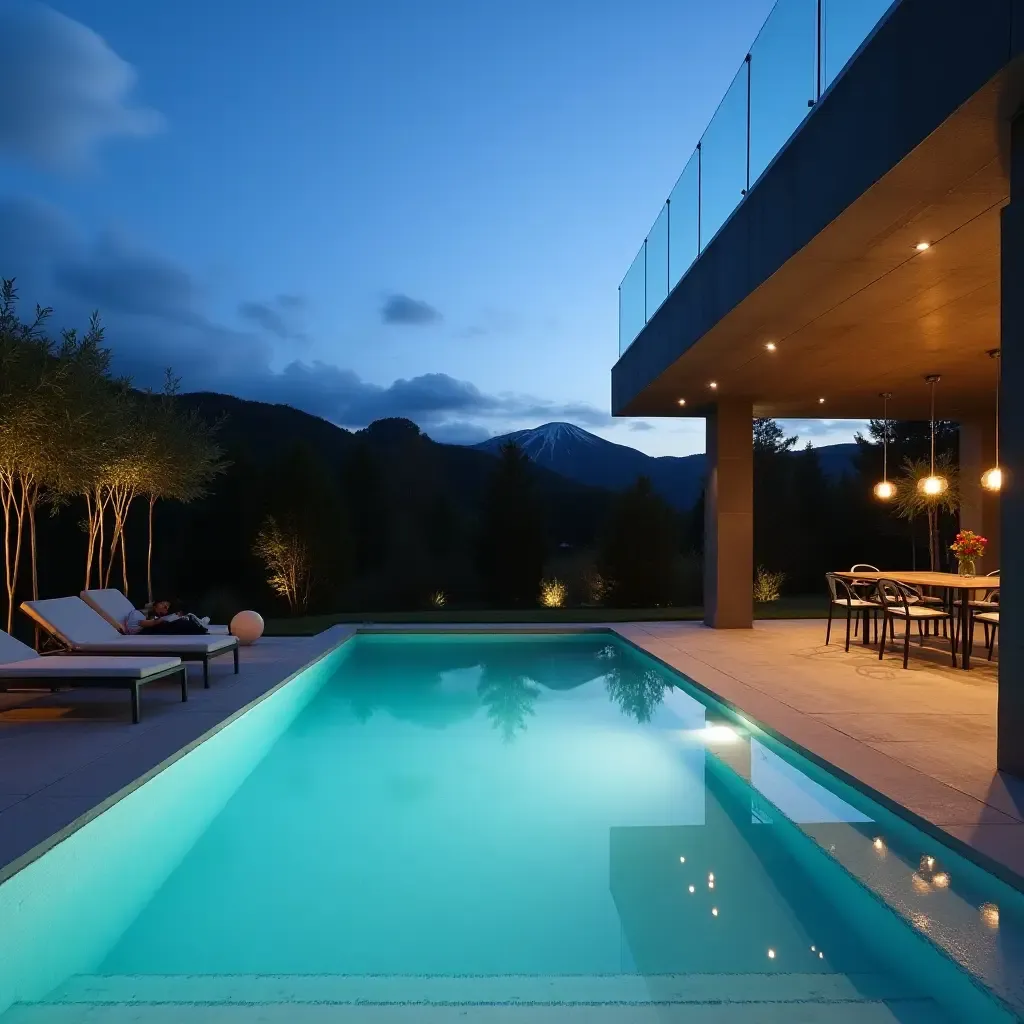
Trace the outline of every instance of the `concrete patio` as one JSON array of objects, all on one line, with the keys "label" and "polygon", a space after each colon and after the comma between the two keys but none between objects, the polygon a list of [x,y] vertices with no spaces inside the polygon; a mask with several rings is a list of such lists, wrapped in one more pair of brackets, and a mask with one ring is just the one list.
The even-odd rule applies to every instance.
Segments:
[{"label": "concrete patio", "polygon": [[969,672],[951,668],[947,647],[921,650],[915,637],[908,670],[903,670],[895,645],[881,662],[876,649],[853,641],[848,654],[843,649],[843,627],[833,630],[832,643],[826,647],[824,621],[758,621],[752,630],[713,630],[696,623],[640,623],[614,626],[618,633],[763,724],[984,855],[1024,883],[1024,782],[996,772],[997,675],[995,666],[976,656]]}]

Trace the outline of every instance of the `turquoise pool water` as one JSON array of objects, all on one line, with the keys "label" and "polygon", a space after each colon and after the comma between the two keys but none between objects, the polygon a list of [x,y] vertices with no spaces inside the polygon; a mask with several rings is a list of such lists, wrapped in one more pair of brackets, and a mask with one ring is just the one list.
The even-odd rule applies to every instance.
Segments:
[{"label": "turquoise pool water", "polygon": [[[40,874],[24,883],[20,905],[45,897],[47,860],[91,829],[74,861],[82,883],[60,894],[62,922],[33,937],[31,919],[6,919],[9,947],[35,943],[68,963],[34,984],[7,979],[17,1000],[0,1022],[142,1021],[475,1020],[948,1022],[1013,1020],[1024,1006],[1024,914],[1021,895],[716,705],[647,656],[604,634],[559,637],[365,636],[357,638],[131,795],[118,823],[102,815],[32,866]],[[99,883],[104,898],[90,900],[88,866],[101,852],[148,842],[174,856],[134,858],[139,879],[120,913],[117,878]],[[64,952],[52,940],[56,930],[73,934]]]}]

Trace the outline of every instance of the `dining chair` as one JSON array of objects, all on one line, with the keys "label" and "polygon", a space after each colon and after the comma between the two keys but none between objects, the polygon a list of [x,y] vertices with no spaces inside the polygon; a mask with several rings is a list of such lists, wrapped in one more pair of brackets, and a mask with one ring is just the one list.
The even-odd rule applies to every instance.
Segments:
[{"label": "dining chair", "polygon": [[[874,597],[876,586],[875,580],[850,580],[849,584],[856,597],[878,604]],[[877,573],[881,571],[877,567],[867,563],[857,563],[851,567],[850,572],[855,573],[859,571]],[[854,622],[854,636],[857,636],[859,627],[859,617]],[[877,633],[877,621],[875,627]]]},{"label": "dining chair", "polygon": [[[914,602],[912,589],[892,579],[879,579],[877,589],[883,612],[882,634],[879,646],[879,661],[883,658],[888,632],[894,640],[894,621],[901,618],[904,622],[903,665],[905,670],[908,666],[911,621],[916,621],[920,627],[930,622],[944,621],[949,624],[952,661],[953,667],[957,667],[957,635],[952,609]],[[920,641],[923,646],[924,637],[922,632]]]},{"label": "dining chair", "polygon": [[980,621],[985,626],[985,632],[987,655],[989,662],[993,658],[996,636],[999,626],[999,611],[980,611],[973,613],[970,627],[972,644],[975,624]]},{"label": "dining chair", "polygon": [[[851,629],[851,622],[855,612],[858,620],[861,614],[869,615],[875,626],[875,637],[877,641],[877,614],[880,609],[879,603],[861,596],[854,588],[852,583],[833,573],[826,573],[826,580],[829,591],[829,610],[826,634],[826,645],[829,645],[833,616],[836,608],[846,608],[846,625],[845,650],[849,652]],[[865,628],[865,643],[868,639],[866,623]],[[874,586],[873,581],[868,581]]]}]

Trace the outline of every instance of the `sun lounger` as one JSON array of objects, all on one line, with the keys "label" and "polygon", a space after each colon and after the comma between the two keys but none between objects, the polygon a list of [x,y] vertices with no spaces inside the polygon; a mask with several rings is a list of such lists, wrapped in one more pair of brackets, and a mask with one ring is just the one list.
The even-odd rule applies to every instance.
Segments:
[{"label": "sun lounger", "polygon": [[44,657],[5,632],[0,631],[0,692],[23,686],[56,689],[60,687],[126,689],[130,691],[133,723],[140,721],[139,691],[142,685],[176,676],[180,679],[182,701],[188,701],[187,668],[178,657],[60,656]]},{"label": "sun lounger", "polygon": [[35,622],[73,653],[84,654],[177,656],[183,661],[200,661],[203,665],[204,687],[209,687],[209,662],[212,658],[233,653],[235,674],[239,671],[238,644],[236,637],[192,635],[124,635],[77,596],[22,602],[21,608]]},{"label": "sun lounger", "polygon": [[[122,633],[125,633],[124,624],[128,616],[135,608],[131,601],[118,589],[96,589],[94,590],[83,590],[80,594],[81,599]],[[230,635],[228,625],[208,625],[209,635],[224,636]]]}]

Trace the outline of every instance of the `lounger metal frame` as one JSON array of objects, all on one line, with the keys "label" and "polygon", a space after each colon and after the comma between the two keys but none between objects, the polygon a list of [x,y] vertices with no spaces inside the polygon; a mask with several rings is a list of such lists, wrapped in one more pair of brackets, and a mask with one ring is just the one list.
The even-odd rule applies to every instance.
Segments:
[{"label": "lounger metal frame", "polygon": [[58,676],[45,676],[35,673],[29,673],[24,677],[0,676],[0,692],[6,692],[10,689],[23,687],[30,689],[45,688],[55,692],[61,687],[82,688],[126,689],[130,691],[133,724],[138,724],[141,717],[139,688],[152,682],[163,680],[178,674],[181,678],[181,700],[185,703],[188,699],[187,665],[181,663],[138,678],[89,676],[75,676],[70,673]]}]

